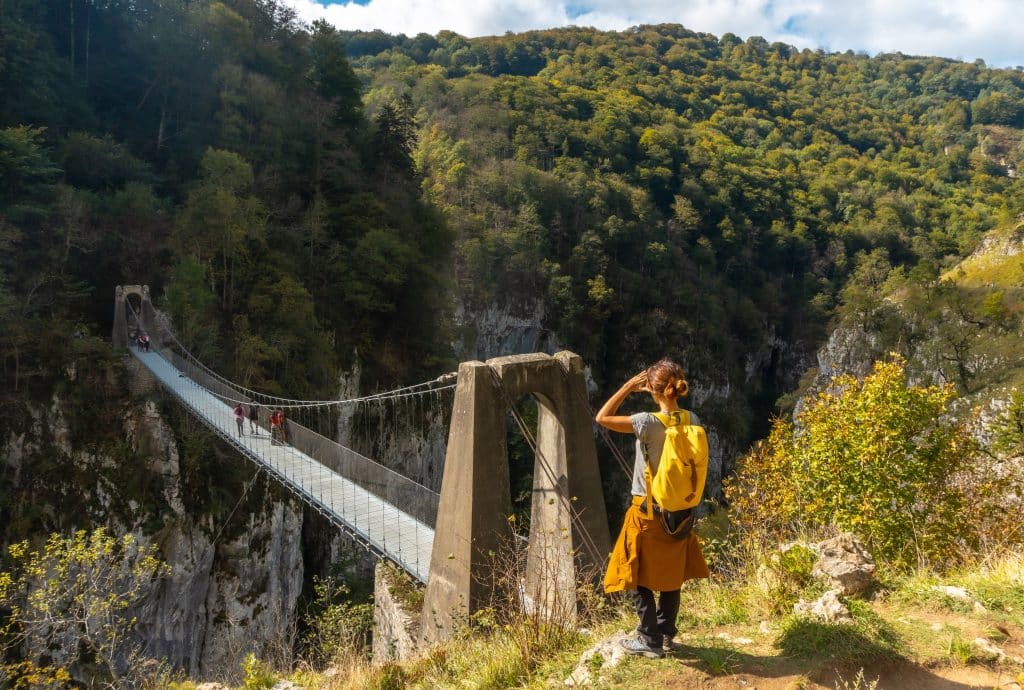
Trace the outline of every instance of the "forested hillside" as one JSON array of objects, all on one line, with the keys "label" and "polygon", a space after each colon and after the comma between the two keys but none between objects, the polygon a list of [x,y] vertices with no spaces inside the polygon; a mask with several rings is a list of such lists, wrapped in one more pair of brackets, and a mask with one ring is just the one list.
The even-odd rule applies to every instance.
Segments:
[{"label": "forested hillside", "polygon": [[300,395],[334,391],[337,368],[351,366],[356,351],[375,378],[402,379],[433,366],[434,353],[444,353],[449,234],[435,212],[422,200],[410,153],[416,132],[400,103],[365,115],[358,83],[345,57],[339,32],[324,24],[303,28],[283,2],[42,2],[21,0],[0,6],[0,226],[3,232],[0,332],[6,390],[22,388],[89,346],[85,336],[107,335],[114,284],[150,283],[158,302],[168,308],[187,344],[236,378],[257,387]]},{"label": "forested hillside", "polygon": [[736,453],[763,431],[778,398],[795,387],[832,322],[876,322],[881,294],[903,280],[931,285],[997,225],[1011,226],[1024,207],[1017,170],[1023,157],[1024,73],[936,58],[803,51],[759,39],[697,34],[670,24],[619,33],[573,28],[471,40],[448,32],[411,38],[300,25],[291,9],[275,1],[48,3],[23,0],[0,7],[0,213],[2,236],[0,353],[8,402],[37,380],[45,393],[62,365],[103,353],[113,284],[146,282],[196,353],[248,386],[302,396],[335,390],[339,374],[360,363],[369,381],[400,382],[445,370],[476,336],[474,316],[496,305],[537,320],[561,345],[582,353],[601,387],[665,352],[684,361],[697,383],[697,399]]},{"label": "forested hillside", "polygon": [[780,394],[791,388],[844,298],[842,288],[869,256],[933,276],[973,248],[982,234],[1024,207],[1013,172],[1022,156],[1024,73],[941,59],[822,53],[728,35],[719,38],[668,25],[611,33],[575,28],[470,40],[451,33],[411,38],[301,26],[290,9],[276,2],[73,2],[64,6],[24,0],[0,8],[0,103],[3,242],[3,354],[5,378],[13,389],[86,346],[82,335],[105,335],[113,284],[148,281],[190,344],[248,385],[298,394],[332,389],[336,372],[362,359],[373,377],[402,380],[424,370],[437,371],[461,335],[450,328],[455,300],[472,309],[496,303],[542,308],[545,324],[564,345],[583,353],[601,384],[664,352],[682,358],[706,387],[732,392],[717,413],[725,429],[746,440]]},{"label": "forested hillside", "polygon": [[704,385],[732,386],[731,401],[714,415],[734,437],[748,440],[780,393],[792,386],[839,311],[855,321],[880,297],[893,265],[920,282],[931,282],[1000,222],[1009,222],[1024,210],[1020,179],[1013,177],[1023,157],[1024,73],[943,59],[798,50],[758,38],[716,37],[665,24],[615,33],[573,28],[471,40],[450,33],[410,38],[358,32],[344,35],[370,111],[406,93],[411,97],[422,130],[416,153],[426,192],[456,233],[459,289],[468,301],[528,300],[542,294],[550,327],[587,358],[602,381],[620,377],[664,350],[683,359]]}]

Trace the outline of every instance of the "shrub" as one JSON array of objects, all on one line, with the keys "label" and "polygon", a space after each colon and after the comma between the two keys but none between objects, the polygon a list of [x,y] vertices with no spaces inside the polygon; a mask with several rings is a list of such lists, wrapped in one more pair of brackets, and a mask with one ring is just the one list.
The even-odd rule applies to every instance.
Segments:
[{"label": "shrub", "polygon": [[101,528],[90,533],[83,530],[66,537],[53,533],[40,551],[32,549],[28,542],[15,543],[7,549],[11,568],[0,575],[0,686],[7,678],[17,687],[68,683],[71,669],[87,669],[89,673],[114,685],[136,685],[147,672],[134,633],[136,620],[133,614],[157,582],[170,569],[158,560],[156,546],[142,548],[131,534],[114,539]]},{"label": "shrub", "polygon": [[373,604],[352,601],[350,588],[337,577],[314,577],[315,598],[306,619],[308,629],[303,640],[306,660],[316,666],[325,665],[349,656],[364,657],[368,648],[373,620]]},{"label": "shrub", "polygon": [[265,662],[258,659],[254,653],[249,653],[244,659],[242,665],[243,675],[243,686],[245,690],[265,690],[270,688],[275,684],[276,678],[270,666]]},{"label": "shrub", "polygon": [[815,532],[836,526],[860,536],[877,555],[899,564],[948,562],[966,542],[978,538],[968,518],[979,513],[975,494],[986,487],[970,476],[975,469],[975,447],[964,425],[946,420],[946,412],[956,393],[952,386],[911,386],[906,383],[903,359],[896,357],[889,361],[876,363],[872,372],[861,381],[852,376],[836,377],[828,389],[809,401],[793,423],[777,419],[767,440],[744,459],[737,475],[726,488],[740,531],[781,537],[793,533],[797,525]]}]

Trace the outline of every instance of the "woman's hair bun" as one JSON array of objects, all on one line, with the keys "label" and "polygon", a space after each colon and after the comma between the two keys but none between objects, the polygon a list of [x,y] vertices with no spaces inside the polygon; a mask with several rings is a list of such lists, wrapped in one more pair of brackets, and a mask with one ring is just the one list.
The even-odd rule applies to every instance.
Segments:
[{"label": "woman's hair bun", "polygon": [[647,373],[650,386],[652,391],[672,397],[681,397],[688,394],[688,385],[685,379],[685,373],[679,365],[668,358],[664,358],[648,368]]}]

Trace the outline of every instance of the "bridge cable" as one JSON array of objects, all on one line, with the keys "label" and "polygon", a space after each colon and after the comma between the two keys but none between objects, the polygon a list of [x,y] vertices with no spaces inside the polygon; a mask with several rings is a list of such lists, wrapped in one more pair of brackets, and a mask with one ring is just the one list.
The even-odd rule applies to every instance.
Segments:
[{"label": "bridge cable", "polygon": [[215,547],[234,514],[244,500],[264,469],[262,463],[254,463],[257,469],[252,478],[242,493],[238,501],[222,523],[220,528],[210,544]]},{"label": "bridge cable", "polygon": [[[185,356],[186,360],[191,361],[206,373],[239,392],[270,401],[275,401],[279,406],[293,408],[324,406],[337,406],[354,404],[381,399],[386,399],[410,396],[428,392],[447,390],[455,387],[455,383],[449,383],[457,378],[457,372],[449,372],[427,381],[355,398],[326,400],[293,399],[261,392],[242,385],[222,375],[205,364],[185,346],[166,325],[162,331]],[[141,319],[127,298],[126,303],[136,322],[137,328],[142,329]],[[249,404],[251,399],[237,399],[211,392],[230,402]],[[435,388],[430,388],[437,384],[446,384]],[[426,391],[416,390],[426,388]]]},{"label": "bridge cable", "polygon": [[[594,425],[597,429],[599,435],[606,446],[610,450],[620,466],[627,476],[633,477],[635,468],[628,463],[622,452],[612,438],[608,429],[595,422]],[[588,411],[591,419],[595,418],[596,414],[587,397],[581,392],[577,386],[569,386],[580,400]],[[569,377],[569,373],[566,369],[562,368],[563,376]]]}]

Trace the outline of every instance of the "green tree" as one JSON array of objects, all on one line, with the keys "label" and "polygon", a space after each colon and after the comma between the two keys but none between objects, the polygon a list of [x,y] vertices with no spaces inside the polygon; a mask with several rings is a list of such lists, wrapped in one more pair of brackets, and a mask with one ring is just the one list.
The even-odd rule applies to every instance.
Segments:
[{"label": "green tree", "polygon": [[201,182],[189,195],[179,222],[181,231],[179,237],[186,251],[206,267],[211,283],[219,294],[221,307],[229,312],[233,309],[240,272],[244,273],[250,270],[253,251],[265,240],[266,215],[263,203],[254,196],[248,194],[253,183],[252,167],[237,154],[211,148],[205,153],[201,162]]},{"label": "green tree", "polygon": [[173,320],[178,337],[182,344],[203,361],[217,361],[220,353],[216,296],[210,289],[203,265],[194,259],[187,257],[182,259],[174,269],[165,294],[165,305]]},{"label": "green tree", "polygon": [[1004,412],[999,417],[996,427],[996,434],[993,446],[996,451],[1015,457],[1024,456],[1024,391],[1014,390]]}]

